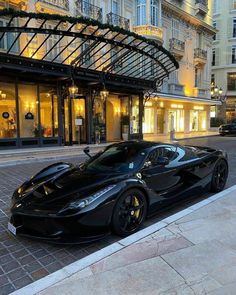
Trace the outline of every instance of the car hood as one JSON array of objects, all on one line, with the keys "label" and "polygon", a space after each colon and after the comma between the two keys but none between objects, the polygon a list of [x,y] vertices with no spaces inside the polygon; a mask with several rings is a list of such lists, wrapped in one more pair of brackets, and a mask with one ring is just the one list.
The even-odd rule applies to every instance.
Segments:
[{"label": "car hood", "polygon": [[80,166],[75,166],[63,163],[58,163],[43,170],[21,186],[16,190],[13,196],[15,203],[20,203],[25,207],[29,207],[37,205],[38,207],[53,204],[54,207],[60,207],[66,204],[71,200],[76,199],[81,199],[98,191],[111,184],[117,183],[129,177],[129,174],[96,173],[83,170]]}]

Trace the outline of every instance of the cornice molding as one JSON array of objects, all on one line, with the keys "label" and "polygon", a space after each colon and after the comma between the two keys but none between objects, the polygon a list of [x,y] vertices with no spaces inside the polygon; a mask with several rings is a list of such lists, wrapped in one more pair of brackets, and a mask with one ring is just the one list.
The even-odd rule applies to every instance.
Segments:
[{"label": "cornice molding", "polygon": [[200,30],[207,33],[211,35],[213,35],[217,33],[217,30],[213,28],[213,27],[202,20],[188,13],[182,9],[175,5],[166,1],[167,0],[163,0],[162,3],[162,12],[164,16],[170,17],[175,16],[177,17],[187,24],[188,26],[193,27],[197,30]]}]

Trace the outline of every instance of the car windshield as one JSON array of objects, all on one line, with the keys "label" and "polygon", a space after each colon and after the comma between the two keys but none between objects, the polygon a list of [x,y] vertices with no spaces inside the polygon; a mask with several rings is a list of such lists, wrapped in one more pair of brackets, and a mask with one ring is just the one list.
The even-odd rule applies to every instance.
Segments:
[{"label": "car windshield", "polygon": [[133,144],[118,144],[112,146],[104,151],[104,152],[87,163],[85,169],[89,171],[100,172],[108,172],[123,173],[135,171],[137,169],[141,166],[146,156],[146,152],[138,146]]}]

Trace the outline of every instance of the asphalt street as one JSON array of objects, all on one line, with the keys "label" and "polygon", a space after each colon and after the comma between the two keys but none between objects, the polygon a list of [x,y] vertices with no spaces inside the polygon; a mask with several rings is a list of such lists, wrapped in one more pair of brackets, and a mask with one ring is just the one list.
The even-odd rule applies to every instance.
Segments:
[{"label": "asphalt street", "polygon": [[[7,224],[9,217],[9,209],[10,199],[13,192],[21,183],[44,167],[50,164],[50,162],[28,164],[5,167],[0,169],[0,295],[8,294],[61,268],[98,250],[118,240],[118,237],[111,235],[101,241],[90,244],[70,246],[61,246],[42,243],[31,240],[15,237],[8,233],[7,228]],[[229,178],[227,184],[228,188],[236,183],[236,137],[210,137],[207,138],[182,140],[178,143],[192,145],[207,146],[219,148],[227,151],[229,159]],[[208,196],[207,195],[195,199],[186,201],[167,210],[158,214],[145,222],[145,227],[173,213],[175,213]],[[69,159],[70,162],[79,163],[85,159],[84,155]]]}]

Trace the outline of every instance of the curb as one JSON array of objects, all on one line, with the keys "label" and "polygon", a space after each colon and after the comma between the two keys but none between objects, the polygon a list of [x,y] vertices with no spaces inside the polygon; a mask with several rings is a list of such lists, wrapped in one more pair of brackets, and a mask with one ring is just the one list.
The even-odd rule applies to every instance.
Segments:
[{"label": "curb", "polygon": [[201,208],[222,198],[231,192],[236,191],[236,185],[235,185],[227,189],[210,197],[195,204],[164,219],[142,230],[108,246],[77,261],[47,276],[24,287],[9,294],[12,295],[34,295],[54,285],[89,266],[119,251],[126,247],[131,245],[144,238],[152,234],[183,217],[188,215]]}]

